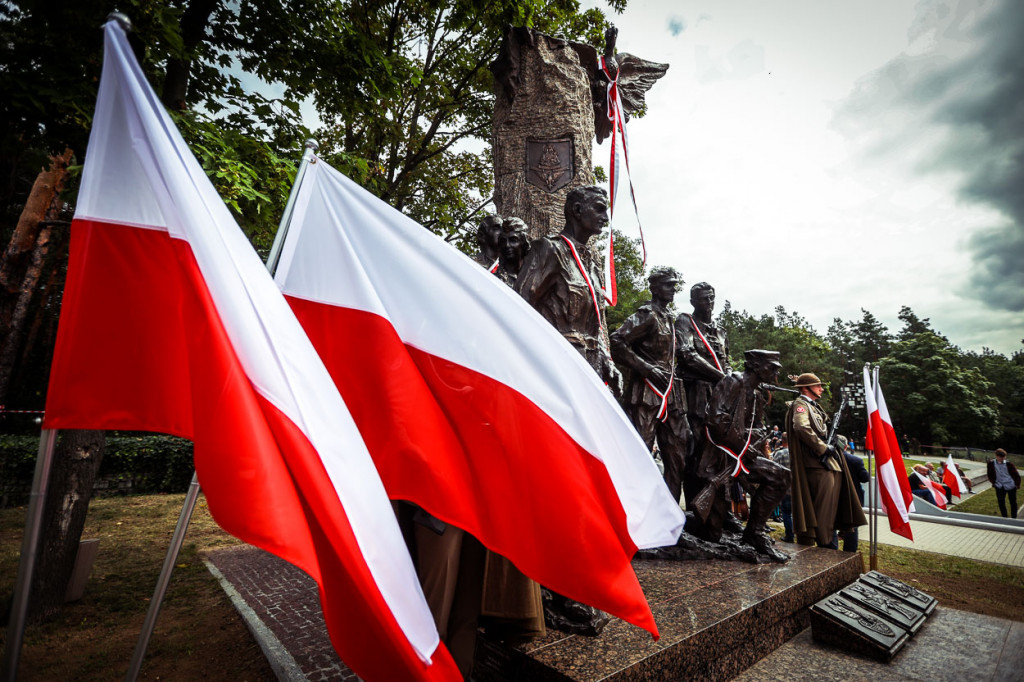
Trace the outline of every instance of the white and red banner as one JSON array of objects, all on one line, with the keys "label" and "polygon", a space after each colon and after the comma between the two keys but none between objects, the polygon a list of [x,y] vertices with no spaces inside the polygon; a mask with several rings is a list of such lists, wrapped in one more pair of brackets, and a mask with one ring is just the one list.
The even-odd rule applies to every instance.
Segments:
[{"label": "white and red banner", "polygon": [[909,511],[913,511],[913,498],[902,456],[876,373],[874,384],[869,369],[866,365],[864,371],[864,382],[868,416],[868,430],[865,447],[874,451],[875,457],[875,472],[881,505],[887,515],[890,528],[894,533],[913,540],[909,518]]},{"label": "white and red banner", "polygon": [[637,432],[596,373],[559,333],[510,288],[417,223],[369,193],[319,159],[313,159],[299,187],[276,278],[328,368],[365,439],[390,496],[415,502],[439,519],[466,530],[543,585],[656,633],[655,623],[630,562],[637,548],[672,545],[685,521]]},{"label": "white and red banner", "polygon": [[960,476],[951,452],[949,452],[943,472],[943,483],[950,488],[951,496],[955,496],[961,499],[968,491],[967,486]]},{"label": "white and red banner", "polygon": [[72,233],[69,268],[46,406],[45,428],[156,430],[194,440],[195,466],[213,516],[224,529],[295,564],[317,581],[329,634],[342,659],[364,680],[461,679],[449,654],[442,646],[379,475],[358,431],[328,373],[285,300],[148,85],[118,23],[106,24],[104,66]]},{"label": "white and red banner", "polygon": [[[606,104],[607,114],[611,127],[609,175],[609,199],[610,217],[614,220],[618,189],[623,170],[623,158],[625,171],[629,178],[629,189],[640,232],[642,260],[646,265],[646,248],[639,216],[629,165],[628,139],[625,126],[626,118],[618,83],[620,69],[616,68],[614,77],[610,74],[604,55],[598,57],[598,67],[607,77]],[[617,285],[615,272],[613,231],[610,224],[609,228],[604,270],[605,288],[605,297],[609,305],[617,306]]]}]

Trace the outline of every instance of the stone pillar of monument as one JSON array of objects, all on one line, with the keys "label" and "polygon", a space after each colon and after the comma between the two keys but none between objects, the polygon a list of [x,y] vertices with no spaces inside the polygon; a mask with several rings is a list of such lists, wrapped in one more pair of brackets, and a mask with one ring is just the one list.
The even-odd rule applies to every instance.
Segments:
[{"label": "stone pillar of monument", "polygon": [[495,180],[494,198],[497,214],[506,217],[518,217],[527,224],[531,240],[559,232],[564,226],[563,210],[567,193],[575,187],[594,184],[592,144],[595,135],[593,102],[590,78],[576,51],[568,42],[524,28],[512,28],[507,35],[499,58],[492,67],[496,76],[496,99],[492,138]]}]

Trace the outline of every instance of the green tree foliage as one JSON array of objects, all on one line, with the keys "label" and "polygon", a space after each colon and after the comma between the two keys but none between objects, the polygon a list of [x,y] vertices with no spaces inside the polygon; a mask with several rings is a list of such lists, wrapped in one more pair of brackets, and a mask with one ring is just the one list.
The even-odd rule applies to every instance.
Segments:
[{"label": "green tree foliage", "polygon": [[[493,182],[489,146],[494,97],[490,63],[496,59],[507,25],[530,26],[545,32],[600,44],[607,24],[603,13],[596,9],[581,10],[578,0],[459,0],[443,3],[420,0],[364,0],[312,2],[305,0],[250,0],[242,2],[239,17],[241,39],[235,47],[241,66],[267,81],[284,84],[289,99],[312,101],[322,125],[316,132],[325,158],[392,205],[464,249],[471,248],[471,220],[490,199]],[[620,11],[626,3],[619,0],[611,6]]]},{"label": "green tree foliage", "polygon": [[[745,310],[737,312],[727,300],[717,319],[728,335],[730,347],[730,363],[735,371],[743,368],[743,355],[746,350],[759,349],[778,351],[783,366],[780,375],[780,384],[784,386],[792,385],[786,379],[787,375],[798,375],[805,372],[814,372],[827,388],[823,398],[826,409],[834,409],[837,404],[836,397],[843,380],[842,369],[838,364],[830,346],[798,312],[788,313],[782,305],[776,307],[774,316],[765,314],[756,318]],[[781,425],[785,412],[785,401],[782,394],[775,394],[773,402],[768,408],[767,417],[769,422]]]},{"label": "green tree foliage", "polygon": [[985,347],[981,353],[968,352],[961,355],[961,363],[964,368],[977,370],[990,384],[989,394],[1000,402],[999,423],[1001,433],[997,438],[981,445],[992,448],[1001,447],[1012,452],[1024,452],[1024,350],[1018,351],[1008,358]]},{"label": "green tree foliage", "polygon": [[[609,331],[615,330],[644,303],[650,300],[651,296],[643,261],[639,239],[630,239],[617,230],[613,230],[615,249],[615,267],[618,298],[617,305],[606,307],[606,321]],[[683,294],[679,291],[676,302],[678,308],[679,298]]]},{"label": "green tree foliage", "polygon": [[925,331],[895,344],[890,355],[881,361],[881,378],[897,429],[926,443],[939,444],[964,444],[991,443],[999,434],[999,419],[1000,401],[992,395],[992,384],[976,369],[963,367],[961,352],[935,333]]}]

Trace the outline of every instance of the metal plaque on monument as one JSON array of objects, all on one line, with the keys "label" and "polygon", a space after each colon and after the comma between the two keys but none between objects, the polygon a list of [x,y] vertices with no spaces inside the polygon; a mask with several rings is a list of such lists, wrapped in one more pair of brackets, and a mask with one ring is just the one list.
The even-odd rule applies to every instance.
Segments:
[{"label": "metal plaque on monument", "polygon": [[932,614],[938,602],[935,598],[918,590],[907,584],[876,571],[871,571],[860,577],[859,581],[903,602],[926,615]]},{"label": "metal plaque on monument", "polygon": [[859,580],[840,591],[840,595],[852,602],[875,613],[888,621],[896,624],[903,628],[912,636],[916,634],[928,617],[925,613],[877,589]]},{"label": "metal plaque on monument", "polygon": [[498,215],[519,217],[527,224],[531,239],[559,232],[564,225],[563,210],[567,194],[574,187],[594,184],[591,144],[595,134],[590,74],[570,42],[526,28],[509,28],[498,59],[492,66],[495,76],[496,99],[493,126],[493,151],[495,180],[494,199]]},{"label": "metal plaque on monument", "polygon": [[829,596],[811,606],[810,615],[813,637],[815,641],[829,644],[841,649],[865,655],[887,663],[903,646],[909,638],[909,633],[904,629],[837,593]]}]

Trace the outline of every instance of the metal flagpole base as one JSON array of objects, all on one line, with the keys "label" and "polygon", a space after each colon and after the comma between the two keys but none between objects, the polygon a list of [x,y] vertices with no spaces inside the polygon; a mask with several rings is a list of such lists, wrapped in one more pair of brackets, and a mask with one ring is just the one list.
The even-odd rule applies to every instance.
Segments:
[{"label": "metal flagpole base", "polygon": [[186,498],[159,577],[126,677],[126,682],[135,682],[140,671],[149,640],[153,632],[163,599],[166,593],[172,571],[184,540],[188,525],[192,516],[200,488],[197,477],[194,471]]},{"label": "metal flagpole base", "polygon": [[14,597],[3,654],[2,679],[13,682],[16,678],[23,638],[26,625],[31,586],[40,540],[43,513],[58,430],[43,429],[41,433],[40,444],[26,518],[26,524],[15,587]]}]

